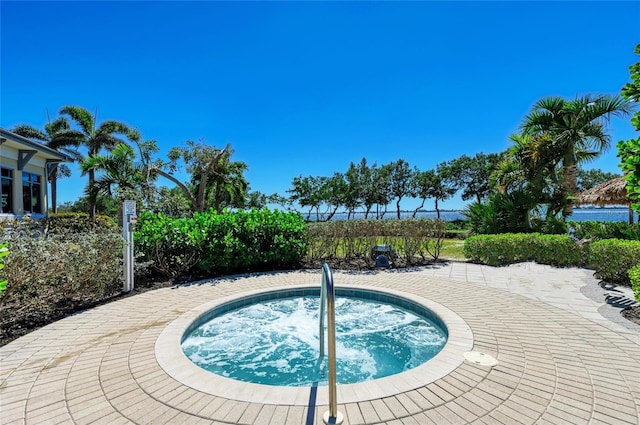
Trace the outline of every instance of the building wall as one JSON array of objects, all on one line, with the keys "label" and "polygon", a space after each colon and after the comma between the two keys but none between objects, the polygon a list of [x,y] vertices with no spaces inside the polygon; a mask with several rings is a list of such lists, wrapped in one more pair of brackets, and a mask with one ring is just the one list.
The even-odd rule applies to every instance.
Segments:
[{"label": "building wall", "polygon": [[48,189],[48,181],[46,171],[46,158],[37,152],[25,166],[23,170],[18,170],[18,150],[5,144],[0,145],[0,167],[12,170],[12,179],[13,209],[12,214],[0,213],[0,216],[22,216],[25,214],[23,200],[23,172],[31,173],[40,176],[40,189],[39,200],[41,207],[41,214],[30,214],[35,218],[46,216],[48,211],[48,201],[47,197]]}]

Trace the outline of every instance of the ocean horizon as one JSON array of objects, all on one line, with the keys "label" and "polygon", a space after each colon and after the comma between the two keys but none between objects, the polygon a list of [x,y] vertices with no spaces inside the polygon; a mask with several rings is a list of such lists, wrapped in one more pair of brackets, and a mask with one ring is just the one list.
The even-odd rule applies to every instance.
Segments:
[{"label": "ocean horizon", "polygon": [[[583,208],[574,208],[574,212],[567,220],[576,222],[589,221],[624,222],[628,222],[628,207],[605,207]],[[465,218],[461,210],[440,210],[440,218],[447,221],[464,220]],[[435,210],[421,210],[416,213],[416,218],[437,218],[437,214]],[[331,220],[348,220],[348,212],[342,211],[335,214]],[[382,219],[393,219],[397,218],[397,211],[388,211],[383,215]],[[366,216],[364,212],[359,211],[352,213],[350,219],[362,219]],[[411,218],[415,212],[412,211],[400,211],[401,218]],[[312,213],[307,220],[311,221],[317,221],[316,214]],[[369,219],[375,219],[376,215],[375,210],[369,213]],[[638,214],[634,211],[634,223],[638,223]],[[307,219],[308,212],[300,212],[305,219]],[[329,214],[320,214],[320,221],[324,221],[323,217],[325,217]]]}]

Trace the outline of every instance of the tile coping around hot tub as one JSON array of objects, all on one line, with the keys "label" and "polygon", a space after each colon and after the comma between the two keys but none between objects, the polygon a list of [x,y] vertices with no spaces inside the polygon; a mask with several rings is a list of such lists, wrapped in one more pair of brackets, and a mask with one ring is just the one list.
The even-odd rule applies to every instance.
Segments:
[{"label": "tile coping around hot tub", "polygon": [[[310,387],[295,387],[273,386],[243,382],[221,376],[207,371],[192,363],[183,352],[181,346],[182,338],[188,330],[193,329],[195,323],[203,323],[203,316],[212,316],[209,312],[224,304],[235,302],[240,299],[249,299],[265,293],[286,292],[318,288],[318,286],[302,285],[298,286],[278,287],[247,292],[217,299],[201,305],[182,315],[168,325],[159,336],[155,345],[155,353],[158,363],[167,374],[179,382],[196,390],[216,396],[241,401],[269,404],[285,404],[307,406],[310,400]],[[338,403],[352,403],[391,396],[421,387],[444,377],[453,371],[464,362],[464,353],[471,350],[473,346],[473,335],[471,329],[463,319],[446,307],[420,296],[398,291],[365,286],[339,285],[336,289],[345,290],[366,291],[379,294],[385,294],[406,299],[434,313],[445,325],[448,336],[447,342],[441,351],[429,361],[408,371],[378,379],[359,383],[337,385]],[[323,386],[318,389],[315,402],[318,406],[328,404],[328,390]]]}]

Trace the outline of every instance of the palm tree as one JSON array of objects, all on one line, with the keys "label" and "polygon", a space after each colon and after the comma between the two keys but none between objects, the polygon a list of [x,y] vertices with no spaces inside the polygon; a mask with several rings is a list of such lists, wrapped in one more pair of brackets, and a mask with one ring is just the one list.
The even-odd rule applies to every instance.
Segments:
[{"label": "palm tree", "polygon": [[525,117],[521,127],[524,133],[535,136],[549,135],[553,140],[554,155],[557,162],[562,164],[562,188],[567,200],[563,209],[563,217],[572,214],[572,205],[571,198],[577,194],[577,168],[579,163],[595,159],[610,147],[610,137],[607,133],[607,124],[611,116],[627,117],[633,110],[631,103],[619,96],[599,95],[595,96],[587,95],[582,97],[577,97],[573,100],[568,100],[558,97],[549,97],[542,99],[535,104],[530,114]]},{"label": "palm tree", "polygon": [[[78,125],[83,136],[81,143],[87,148],[88,152],[87,159],[97,155],[104,149],[111,150],[121,143],[126,144],[125,141],[114,136],[114,134],[122,135],[133,141],[138,141],[140,137],[139,133],[134,129],[122,123],[115,121],[105,121],[97,126],[97,111],[93,116],[87,109],[77,106],[65,106],[60,109],[60,114],[69,116]],[[88,189],[92,187],[95,181],[95,169],[88,169],[89,183]],[[89,212],[91,219],[95,220],[96,207],[95,202],[90,201]]]},{"label": "palm tree", "polygon": [[[135,197],[140,193],[139,189],[145,181],[145,174],[143,165],[138,163],[134,163],[136,155],[131,147],[123,143],[118,143],[109,153],[103,154],[98,154],[85,158],[81,163],[81,168],[84,173],[98,173],[93,182],[90,183],[86,190],[90,205],[95,205],[97,197],[101,193],[110,197],[115,197],[118,202],[119,210],[122,206],[122,202],[126,199]],[[118,214],[120,221],[122,218],[122,214]]]},{"label": "palm tree", "polygon": [[[562,211],[567,202],[566,195],[563,190],[558,176],[558,166],[560,159],[557,154],[557,147],[553,138],[549,134],[533,135],[522,133],[510,136],[510,140],[514,143],[503,155],[503,159],[498,165],[490,177],[490,185],[495,188],[499,194],[504,195],[519,194],[511,199],[515,201],[524,201],[524,205],[528,205],[530,210],[543,205],[546,207],[546,215],[555,217],[558,212]],[[500,202],[493,202],[494,205],[500,205]]]},{"label": "palm tree", "polygon": [[[75,161],[79,161],[81,156],[77,149],[82,144],[82,135],[79,131],[72,130],[67,120],[62,116],[51,122],[50,120],[45,126],[43,131],[31,126],[24,124],[14,127],[11,131],[23,137],[40,141],[50,148],[55,149],[59,151]],[[55,164],[48,172],[48,179],[51,185],[51,208],[54,214],[57,212],[57,179],[71,176],[71,171],[68,166]]]},{"label": "palm tree", "polygon": [[[201,168],[195,168],[191,178],[191,186],[194,196],[200,196],[201,188],[203,188],[202,194],[204,197],[203,209],[206,206],[212,208],[217,211],[221,211],[227,207],[242,208],[249,188],[249,183],[245,180],[244,173],[248,167],[244,162],[238,161],[231,161],[231,157],[234,152],[233,148],[228,144],[225,148],[215,155],[215,160],[211,162],[211,166],[205,169]],[[202,174],[203,170],[208,174],[203,184]]]}]

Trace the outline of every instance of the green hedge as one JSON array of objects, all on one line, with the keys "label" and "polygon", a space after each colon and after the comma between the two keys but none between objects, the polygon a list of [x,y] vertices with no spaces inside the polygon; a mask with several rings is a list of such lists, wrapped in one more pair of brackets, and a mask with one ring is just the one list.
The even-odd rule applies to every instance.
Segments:
[{"label": "green hedge", "polygon": [[628,274],[634,294],[636,301],[640,302],[640,263],[628,270]]},{"label": "green hedge", "polygon": [[109,233],[118,232],[117,222],[110,217],[98,215],[94,224],[87,213],[61,213],[59,214],[52,214],[48,217],[40,219],[32,219],[28,217],[2,220],[2,226],[0,226],[0,240],[6,240],[15,238],[28,237],[36,238],[51,235],[55,235],[62,236],[67,235],[72,236],[81,233]]},{"label": "green hedge", "polygon": [[610,283],[624,284],[629,285],[631,282],[628,271],[640,262],[640,241],[631,241],[615,239],[607,239],[591,243],[591,262],[596,270],[596,277]]},{"label": "green hedge", "polygon": [[593,240],[609,239],[640,240],[640,226],[637,224],[629,224],[625,222],[613,222],[591,221],[576,222],[571,221],[567,223],[570,233],[575,239],[580,240],[584,239]]},{"label": "green hedge", "polygon": [[494,266],[503,265],[524,261],[533,261],[543,264],[548,264],[558,266],[581,266],[586,263],[587,253],[585,248],[577,244],[567,235],[544,235],[537,233],[528,233],[508,234],[504,234],[471,236],[465,240],[464,255],[471,260]]},{"label": "green hedge", "polygon": [[136,251],[141,254],[142,261],[151,261],[154,268],[165,275],[175,277],[193,270],[209,273],[225,273],[238,271],[259,270],[298,266],[306,253],[305,224],[301,214],[262,209],[248,212],[244,211],[218,213],[214,211],[194,214],[192,219],[173,219],[162,214],[144,213],[140,215],[134,236]]},{"label": "green hedge", "polygon": [[100,215],[96,215],[96,220],[94,225],[87,213],[78,213],[71,212],[67,213],[62,213],[52,214],[42,220],[42,224],[47,230],[49,234],[83,233],[84,232],[105,232],[117,231],[118,224],[116,220],[108,216]]},{"label": "green hedge", "polygon": [[72,302],[80,304],[100,300],[120,292],[123,278],[122,254],[123,242],[122,238],[117,232],[100,234],[88,232],[62,236],[52,234],[47,237],[15,237],[8,241],[10,255],[6,257],[4,267],[0,272],[0,279],[7,281],[7,286],[0,299],[2,303],[11,303],[26,311],[33,310],[45,311],[55,309],[57,304]]}]

